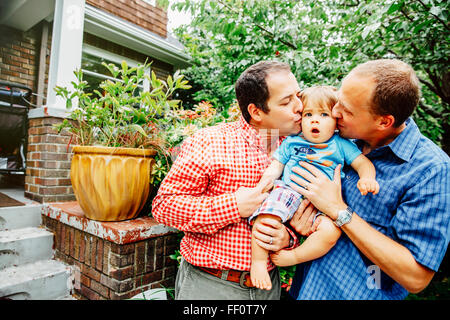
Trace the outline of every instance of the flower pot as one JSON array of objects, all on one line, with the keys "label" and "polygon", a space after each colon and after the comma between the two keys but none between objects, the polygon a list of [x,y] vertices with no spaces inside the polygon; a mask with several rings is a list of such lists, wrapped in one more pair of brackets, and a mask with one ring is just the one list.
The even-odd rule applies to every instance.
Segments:
[{"label": "flower pot", "polygon": [[150,189],[150,177],[156,151],[151,149],[125,148],[120,148],[89,146],[73,146],[74,154],[71,165],[71,181],[76,198],[86,217],[93,220],[104,221],[119,221],[131,219],[137,216],[147,200]]}]

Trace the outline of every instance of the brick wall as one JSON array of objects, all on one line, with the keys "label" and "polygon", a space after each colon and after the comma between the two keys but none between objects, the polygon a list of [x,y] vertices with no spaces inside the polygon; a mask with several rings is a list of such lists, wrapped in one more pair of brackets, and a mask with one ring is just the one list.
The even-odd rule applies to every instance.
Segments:
[{"label": "brick wall", "polygon": [[115,15],[121,18],[159,35],[164,38],[167,36],[167,14],[163,9],[153,6],[142,0],[86,0],[86,3],[103,10]]},{"label": "brick wall", "polygon": [[0,25],[0,80],[18,83],[25,85],[31,88],[34,93],[37,89],[36,79],[38,70],[38,61],[40,41],[40,26],[38,25],[26,32],[19,31],[15,29]]},{"label": "brick wall", "polygon": [[42,214],[43,225],[55,234],[54,243],[55,257],[75,267],[76,271],[74,287],[76,297],[80,299],[97,300],[111,299],[115,300],[128,299],[142,292],[152,288],[173,288],[176,274],[176,262],[168,257],[178,248],[178,242],[174,233],[146,239],[132,243],[119,244],[106,240],[70,226]]},{"label": "brick wall", "polygon": [[[0,24],[0,80],[19,83],[27,86],[31,88],[33,93],[37,94],[37,85],[39,63],[40,45],[42,33],[42,25],[38,24],[26,32],[23,32]],[[52,36],[52,25],[50,22],[49,27],[49,34],[47,44],[46,61],[44,82],[45,86],[43,95],[45,104],[45,99],[47,91],[48,74]],[[36,104],[36,96],[32,95],[31,103]]]},{"label": "brick wall", "polygon": [[27,156],[27,165],[25,181],[25,196],[40,203],[44,202],[69,201],[75,199],[70,179],[70,169],[72,153],[72,145],[68,146],[70,139],[70,135],[63,130],[59,135],[52,125],[60,123],[63,119],[47,117],[45,118],[29,119],[29,132]]}]

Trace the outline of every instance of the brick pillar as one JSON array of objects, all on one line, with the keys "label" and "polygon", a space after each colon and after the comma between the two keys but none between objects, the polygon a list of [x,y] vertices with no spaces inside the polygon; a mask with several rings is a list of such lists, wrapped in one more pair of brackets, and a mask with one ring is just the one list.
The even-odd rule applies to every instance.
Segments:
[{"label": "brick pillar", "polygon": [[42,214],[42,222],[45,227],[55,234],[54,241],[55,258],[73,266],[75,271],[74,278],[74,292],[79,299],[98,300],[120,300],[127,299],[153,288],[174,288],[177,269],[177,262],[169,257],[179,246],[177,230],[159,224],[153,217],[143,216],[130,220],[111,223],[91,220],[87,219],[77,202],[44,204]]},{"label": "brick pillar", "polygon": [[71,136],[63,130],[59,135],[53,127],[54,124],[60,123],[64,119],[53,117],[43,117],[29,119],[29,130],[27,156],[27,165],[25,181],[25,196],[31,199],[42,203],[49,202],[70,201],[75,199],[70,179],[71,149],[68,145]]}]

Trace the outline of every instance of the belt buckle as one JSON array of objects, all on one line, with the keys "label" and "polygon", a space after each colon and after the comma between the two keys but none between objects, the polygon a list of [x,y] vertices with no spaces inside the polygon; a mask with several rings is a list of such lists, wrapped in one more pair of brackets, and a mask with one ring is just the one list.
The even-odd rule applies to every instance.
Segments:
[{"label": "belt buckle", "polygon": [[239,284],[242,288],[247,289],[245,288],[249,288],[249,287],[245,285],[245,277],[251,273],[248,271],[243,271],[240,276],[239,280]]}]

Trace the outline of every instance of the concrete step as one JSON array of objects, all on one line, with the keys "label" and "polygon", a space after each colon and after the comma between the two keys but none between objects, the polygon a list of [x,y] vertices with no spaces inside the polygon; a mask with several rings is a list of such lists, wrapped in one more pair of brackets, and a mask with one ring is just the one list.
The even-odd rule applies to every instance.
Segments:
[{"label": "concrete step", "polygon": [[0,271],[0,297],[15,300],[54,300],[69,296],[72,288],[71,277],[71,267],[67,266],[63,263],[55,260],[45,260],[36,262],[7,268]]},{"label": "concrete step", "polygon": [[0,208],[0,231],[16,229],[28,227],[38,227],[41,223],[41,211],[42,205],[38,204],[36,205],[32,205],[12,207],[6,207]]},{"label": "concrete step", "polygon": [[33,227],[24,228],[5,231],[0,231],[0,270],[11,266],[29,263],[41,260],[47,260],[52,258],[53,254],[52,246],[54,237],[52,233],[42,228]]},{"label": "concrete step", "polygon": [[68,294],[70,295],[62,296],[64,297],[59,297],[53,300],[79,300],[77,299],[72,295]]},{"label": "concrete step", "polygon": [[156,288],[154,289],[150,289],[144,292],[138,294],[129,299],[130,300],[167,300],[167,293],[166,289],[162,288]]}]

